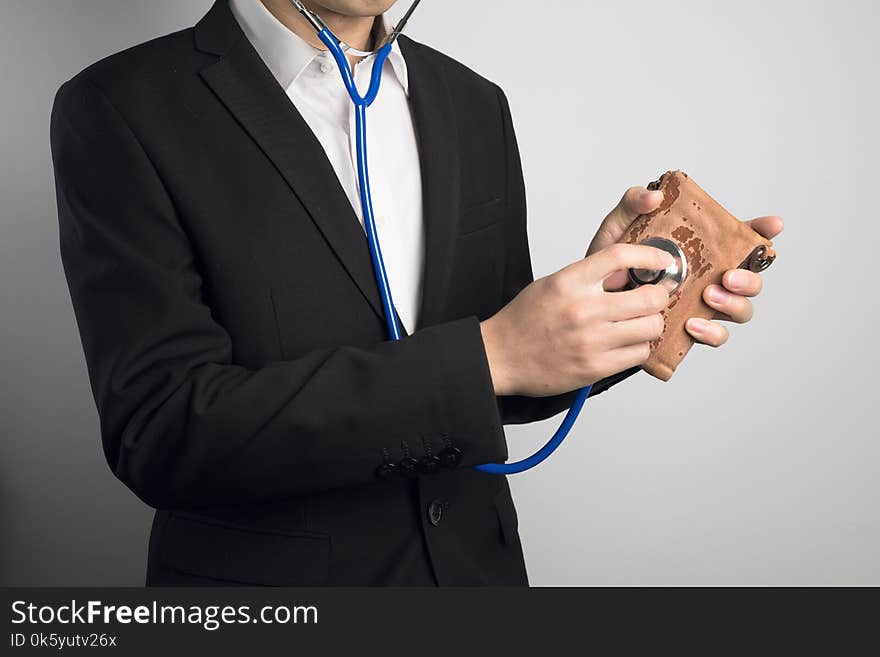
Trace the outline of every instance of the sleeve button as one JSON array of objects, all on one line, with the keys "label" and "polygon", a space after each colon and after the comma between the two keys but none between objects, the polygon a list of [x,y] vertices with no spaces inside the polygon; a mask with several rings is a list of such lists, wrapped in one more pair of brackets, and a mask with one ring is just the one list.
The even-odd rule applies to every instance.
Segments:
[{"label": "sleeve button", "polygon": [[442,451],[439,455],[441,463],[444,467],[453,468],[459,465],[462,459],[462,453],[460,449],[454,447],[450,447]]},{"label": "sleeve button", "polygon": [[394,475],[397,470],[397,465],[393,463],[387,462],[380,465],[376,470],[376,477],[381,480],[388,480]]},{"label": "sleeve button", "polygon": [[405,477],[413,477],[417,476],[419,469],[419,462],[413,458],[403,458],[398,465],[398,469]]},{"label": "sleeve button", "polygon": [[441,465],[441,460],[436,456],[425,456],[419,463],[419,469],[424,474],[431,474],[437,471]]}]

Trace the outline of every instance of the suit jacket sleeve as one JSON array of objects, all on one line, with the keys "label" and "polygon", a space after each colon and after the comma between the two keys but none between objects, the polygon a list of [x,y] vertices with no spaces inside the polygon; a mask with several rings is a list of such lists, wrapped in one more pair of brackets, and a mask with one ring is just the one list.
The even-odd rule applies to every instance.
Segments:
[{"label": "suit jacket sleeve", "polygon": [[128,124],[94,82],[79,76],[59,89],[52,115],[51,138],[58,201],[61,254],[97,406],[105,454],[114,473],[148,504],[162,508],[180,508],[273,499],[373,481],[382,462],[400,460],[402,440],[408,442],[414,458],[424,457],[422,436],[442,434],[462,454],[458,467],[507,459],[507,451],[477,319],[473,317],[425,329],[399,342],[327,349],[253,370],[232,363],[232,340],[202,298],[202,281],[191,242],[160,177]]},{"label": "suit jacket sleeve", "polygon": [[[520,156],[508,101],[502,90],[496,87],[505,134],[507,177],[507,226],[505,250],[507,257],[505,265],[504,292],[504,304],[508,303],[524,288],[534,280],[531,263],[527,231],[526,197]],[[499,406],[504,424],[520,424],[546,419],[568,408],[574,400],[576,391],[565,394],[543,398],[534,398],[515,396],[499,398]],[[591,391],[591,397],[604,391],[639,371],[636,367],[596,382]]]}]

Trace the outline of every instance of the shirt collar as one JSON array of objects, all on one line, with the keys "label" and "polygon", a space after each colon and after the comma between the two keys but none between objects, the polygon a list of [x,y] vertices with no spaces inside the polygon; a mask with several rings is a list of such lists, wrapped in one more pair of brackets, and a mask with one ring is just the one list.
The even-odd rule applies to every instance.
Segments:
[{"label": "shirt collar", "polygon": [[[312,46],[276,19],[260,0],[228,0],[233,14],[247,37],[281,86],[286,90],[292,85],[308,66],[322,51]],[[388,58],[396,77],[407,95],[409,95],[407,66],[398,42],[395,40]],[[386,28],[384,15],[379,18]]]}]

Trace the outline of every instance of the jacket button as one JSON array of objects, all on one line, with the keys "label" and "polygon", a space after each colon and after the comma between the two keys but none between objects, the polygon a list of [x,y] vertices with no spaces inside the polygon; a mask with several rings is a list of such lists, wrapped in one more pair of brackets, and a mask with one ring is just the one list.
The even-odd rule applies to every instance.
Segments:
[{"label": "jacket button", "polygon": [[438,499],[431,502],[428,507],[428,517],[431,524],[436,528],[441,522],[443,514],[444,505],[442,500]]},{"label": "jacket button", "polygon": [[376,477],[381,480],[389,480],[395,473],[398,467],[393,463],[387,462],[380,465],[376,470]]},{"label": "jacket button", "polygon": [[442,451],[439,455],[441,463],[444,467],[451,468],[458,466],[462,459],[462,453],[460,449],[454,447],[450,447]]},{"label": "jacket button", "polygon": [[398,469],[405,477],[413,477],[417,476],[419,467],[419,462],[413,458],[403,458],[398,465]]},{"label": "jacket button", "polygon": [[431,474],[437,471],[440,467],[441,462],[438,456],[427,456],[422,459],[419,464],[420,471],[424,474]]}]

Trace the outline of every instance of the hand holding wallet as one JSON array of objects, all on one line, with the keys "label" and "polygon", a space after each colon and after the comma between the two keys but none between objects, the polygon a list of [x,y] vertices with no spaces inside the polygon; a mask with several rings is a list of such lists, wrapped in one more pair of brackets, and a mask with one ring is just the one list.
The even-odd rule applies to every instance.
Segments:
[{"label": "hand holding wallet", "polygon": [[716,311],[703,301],[703,291],[711,284],[721,285],[723,273],[730,269],[739,268],[760,272],[768,268],[777,257],[771,242],[732,215],[702,189],[686,174],[680,171],[669,171],[647,188],[663,192],[664,198],[660,206],[649,214],[638,217],[619,241],[632,244],[647,242],[678,254],[678,264],[665,272],[629,272],[634,284],[651,283],[680,284],[670,295],[669,304],[663,312],[664,330],[660,338],[651,343],[651,355],[643,366],[644,371],[664,381],[668,381],[695,342],[685,329],[686,320],[694,317],[708,320],[716,317]]}]

